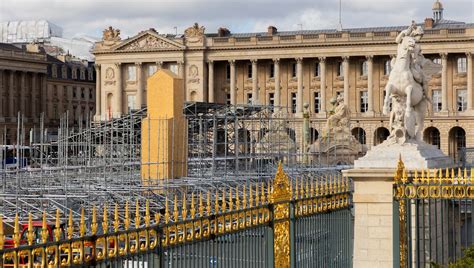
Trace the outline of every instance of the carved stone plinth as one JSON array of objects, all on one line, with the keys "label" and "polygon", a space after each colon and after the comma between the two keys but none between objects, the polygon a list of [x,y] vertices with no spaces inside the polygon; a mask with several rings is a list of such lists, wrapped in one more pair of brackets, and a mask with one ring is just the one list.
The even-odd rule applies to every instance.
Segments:
[{"label": "carved stone plinth", "polygon": [[453,167],[453,160],[434,146],[421,141],[408,141],[403,144],[390,143],[390,141],[385,141],[385,142],[372,148],[365,156],[360,158],[354,162],[354,169],[371,168],[371,169],[378,168],[395,168],[399,158],[401,155],[407,169],[438,168]]}]

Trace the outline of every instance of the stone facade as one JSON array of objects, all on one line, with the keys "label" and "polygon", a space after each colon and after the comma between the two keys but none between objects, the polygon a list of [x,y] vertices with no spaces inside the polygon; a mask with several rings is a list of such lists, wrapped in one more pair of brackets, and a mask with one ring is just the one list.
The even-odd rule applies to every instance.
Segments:
[{"label": "stone facade", "polygon": [[[146,105],[145,95],[146,78],[158,69],[169,68],[185,80],[185,92],[187,101],[196,101],[239,104],[249,103],[287,107],[288,111],[302,117],[304,102],[310,105],[311,121],[316,129],[326,120],[330,108],[329,100],[337,94],[342,94],[351,111],[351,131],[361,142],[369,147],[378,144],[388,136],[388,116],[382,116],[384,88],[388,80],[391,59],[396,53],[395,37],[407,26],[347,29],[342,31],[330,30],[320,30],[285,32],[278,32],[275,27],[269,27],[267,33],[243,33],[231,34],[229,30],[222,28],[217,33],[206,33],[204,28],[196,24],[186,30],[184,35],[172,35],[160,34],[153,29],[144,31],[131,38],[121,40],[118,32],[112,28],[104,32],[104,40],[97,43],[94,52],[100,71],[98,71],[96,120],[106,120],[127,113],[128,109],[135,109]],[[433,8],[433,18],[427,18],[422,25],[425,34],[420,44],[425,57],[433,60],[443,66],[443,70],[429,81],[429,96],[433,101],[426,118],[424,134],[425,140],[440,147],[444,152],[457,157],[458,147],[474,146],[474,139],[465,133],[473,129],[473,80],[474,24],[446,20],[442,18],[442,10]]]},{"label": "stone facade", "polygon": [[[66,91],[76,86],[80,97],[80,88],[86,89],[93,93],[95,86],[94,70],[91,66],[82,68],[78,68],[77,79],[72,78],[72,65],[77,67],[81,64],[70,64],[49,56],[38,47],[34,45],[29,45],[24,49],[13,45],[0,43],[0,136],[3,144],[16,144],[18,115],[20,112],[24,117],[25,141],[29,141],[29,129],[40,126],[40,116],[43,111],[45,127],[54,128],[59,126],[59,116],[69,110],[70,115],[74,105],[87,107],[85,114],[93,114],[95,110],[94,98],[81,99],[72,97],[72,93]],[[59,76],[64,68],[68,74],[63,77]],[[77,114],[77,118],[85,118],[86,115]],[[71,121],[71,125],[78,124],[78,122]],[[83,114],[83,109],[77,111]],[[81,73],[87,70],[90,72]]]}]

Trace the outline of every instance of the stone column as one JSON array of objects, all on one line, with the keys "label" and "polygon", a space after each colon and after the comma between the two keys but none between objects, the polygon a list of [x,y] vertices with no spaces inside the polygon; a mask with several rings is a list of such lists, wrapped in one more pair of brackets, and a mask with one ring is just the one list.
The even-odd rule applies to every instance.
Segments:
[{"label": "stone column", "polygon": [[325,116],[326,112],[326,57],[319,57],[320,77],[320,114],[324,116]]},{"label": "stone column", "polygon": [[12,117],[16,117],[16,113],[14,105],[15,91],[14,86],[14,82],[15,72],[13,69],[11,72],[10,70],[9,85],[9,116]]},{"label": "stone column", "polygon": [[214,95],[214,65],[212,60],[208,61],[208,102],[213,103],[215,102]]},{"label": "stone column", "polygon": [[136,64],[135,62],[136,67],[137,77],[137,90],[135,100],[135,109],[141,109],[143,101],[144,89],[143,87],[144,83],[143,79],[144,79],[142,67],[142,63],[141,62],[137,62]]},{"label": "stone column", "polygon": [[467,104],[467,109],[468,111],[472,111],[473,107],[473,67],[472,52],[468,52],[467,54],[466,52],[467,62],[467,99],[468,97]]},{"label": "stone column", "polygon": [[112,117],[120,117],[122,114],[122,109],[123,105],[122,98],[123,93],[122,84],[122,76],[121,63],[116,63],[115,65],[117,70],[116,79],[117,85],[115,95],[115,113],[113,113]]},{"label": "stone column", "polygon": [[[95,96],[96,112],[95,117],[96,117],[95,121],[100,121],[101,119],[101,73],[101,65],[99,64],[95,64],[96,76],[96,92]],[[68,103],[70,103],[70,101],[69,97],[67,97]],[[70,91],[69,90],[68,88],[66,92]]]},{"label": "stone column", "polygon": [[177,62],[178,68],[178,75],[180,78],[184,78],[184,63],[183,61],[179,61]]},{"label": "stone column", "polygon": [[47,74],[42,74],[44,75],[40,75],[39,79],[41,80],[40,95],[41,102],[42,106],[42,111],[40,112],[44,113],[45,119],[45,121],[48,121],[48,98],[47,93],[48,95],[47,78]]},{"label": "stone column", "polygon": [[256,58],[251,60],[252,66],[252,104],[254,105],[258,105],[259,103],[259,98],[258,93],[259,95],[258,86],[258,67]]},{"label": "stone column", "polygon": [[344,93],[343,95],[344,99],[344,103],[347,105],[349,105],[349,56],[344,56],[343,59],[343,66],[344,84]]},{"label": "stone column", "polygon": [[296,109],[296,113],[302,115],[303,111],[303,63],[302,65],[303,59],[301,58],[296,58],[297,66],[297,96]]},{"label": "stone column", "polygon": [[279,107],[276,109],[281,109],[279,108],[281,105],[281,95],[280,76],[280,67],[279,63],[280,59],[278,58],[274,59],[273,58],[274,64],[274,79],[275,85],[274,106]]},{"label": "stone column", "polygon": [[373,114],[374,113],[373,104],[373,56],[371,55],[367,56],[366,56],[368,68],[367,82],[368,92],[368,112],[369,114]]},{"label": "stone column", "polygon": [[20,79],[20,89],[19,104],[18,104],[21,114],[27,116],[26,108],[25,104],[26,94],[26,77],[27,73],[25,72],[21,72]]},{"label": "stone column", "polygon": [[231,60],[229,61],[230,67],[230,91],[231,103],[232,105],[236,105],[236,75],[235,64],[235,60]]},{"label": "stone column", "polygon": [[31,101],[30,99],[31,107],[31,113],[33,120],[35,120],[39,117],[37,113],[37,106],[36,108],[37,100],[37,73],[33,72],[32,74],[31,83]]},{"label": "stone column", "polygon": [[440,56],[441,56],[442,64],[442,80],[441,84],[442,90],[442,112],[448,112],[448,102],[447,83],[447,77],[448,71],[447,64],[448,54],[446,53],[441,53]]}]

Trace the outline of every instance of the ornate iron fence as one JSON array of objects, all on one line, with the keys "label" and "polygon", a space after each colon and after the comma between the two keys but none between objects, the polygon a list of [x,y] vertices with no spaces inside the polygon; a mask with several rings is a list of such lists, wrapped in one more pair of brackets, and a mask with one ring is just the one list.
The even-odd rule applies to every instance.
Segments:
[{"label": "ornate iron fence", "polygon": [[[339,176],[329,177],[322,180],[308,178],[290,180],[280,164],[275,178],[268,186],[260,183],[246,186],[242,189],[227,189],[216,194],[214,199],[209,193],[182,197],[181,203],[176,196],[173,202],[166,200],[163,210],[151,211],[147,201],[144,205],[136,201],[134,214],[128,203],[122,208],[116,205],[113,210],[106,207],[99,213],[94,206],[91,210],[91,222],[85,222],[85,209],[81,209],[81,222],[73,223],[72,210],[65,223],[61,223],[61,216],[58,209],[55,224],[48,225],[45,214],[41,223],[33,222],[31,213],[26,227],[22,231],[17,216],[11,239],[5,239],[3,223],[0,223],[0,267],[75,267],[79,266],[106,267],[294,267],[350,267],[352,263],[352,242],[351,187],[349,179]],[[145,212],[140,214],[140,206],[145,206]],[[132,226],[132,213],[134,217]]]},{"label": "ornate iron fence", "polygon": [[394,216],[399,218],[395,221],[394,232],[395,243],[394,248],[395,259],[399,261],[400,267],[431,267],[435,265],[445,265],[454,262],[463,256],[463,250],[474,243],[474,227],[472,213],[474,206],[474,179],[472,169],[468,177],[466,169],[437,169],[408,172],[404,167],[403,163],[400,159],[395,177],[394,188]]}]

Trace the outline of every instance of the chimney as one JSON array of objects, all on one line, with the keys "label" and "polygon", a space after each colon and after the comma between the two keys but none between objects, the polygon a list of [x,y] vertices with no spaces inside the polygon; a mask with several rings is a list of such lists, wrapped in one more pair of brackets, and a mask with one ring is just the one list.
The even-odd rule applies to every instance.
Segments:
[{"label": "chimney", "polygon": [[230,30],[224,27],[220,27],[218,30],[218,37],[224,37],[230,35]]},{"label": "chimney", "polygon": [[277,28],[273,26],[269,26],[267,29],[268,35],[273,35],[277,33]]},{"label": "chimney", "polygon": [[26,45],[26,50],[27,52],[38,53],[40,52],[40,48],[38,44],[34,43],[30,43]]},{"label": "chimney", "polygon": [[433,28],[434,23],[434,19],[432,18],[425,18],[424,24],[424,28],[426,29],[430,29]]}]

